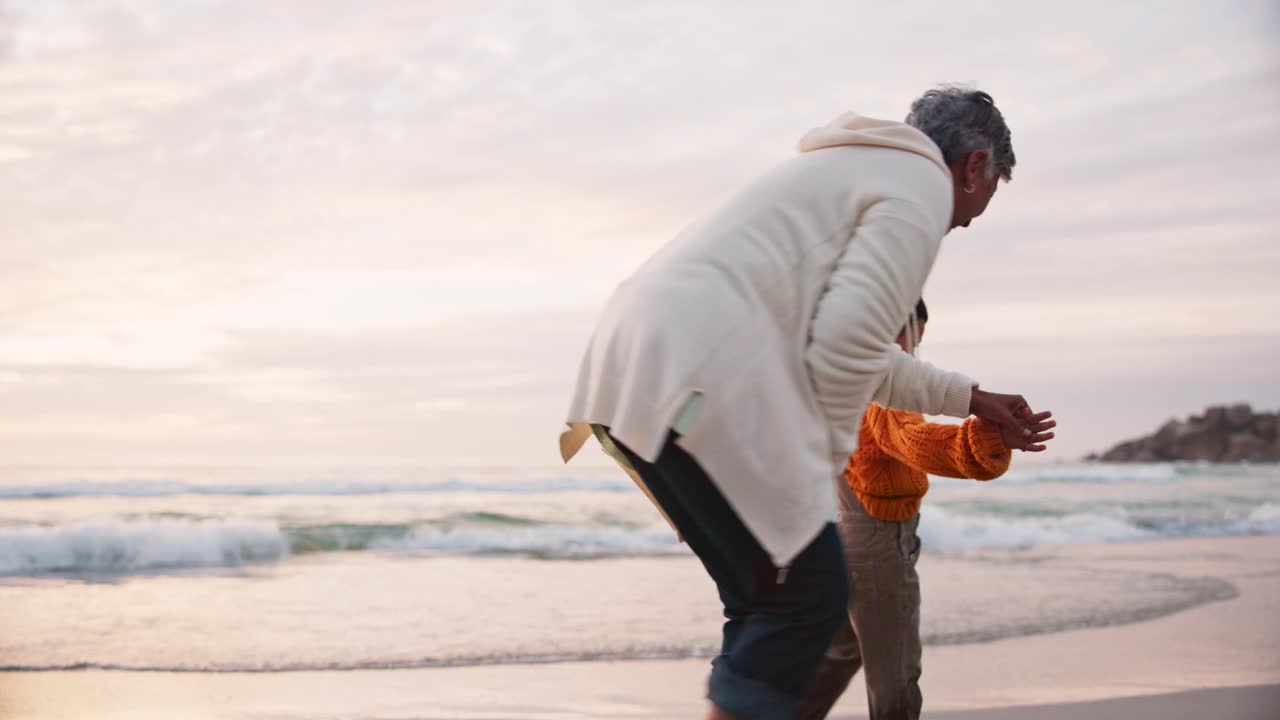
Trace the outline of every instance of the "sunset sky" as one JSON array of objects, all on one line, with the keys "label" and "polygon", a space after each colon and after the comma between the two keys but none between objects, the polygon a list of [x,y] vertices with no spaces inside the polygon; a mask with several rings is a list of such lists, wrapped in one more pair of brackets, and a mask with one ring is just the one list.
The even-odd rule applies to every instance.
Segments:
[{"label": "sunset sky", "polygon": [[1019,164],[982,219],[949,235],[925,292],[932,316],[922,356],[1058,413],[1061,434],[1045,459],[1071,459],[1222,401],[1280,407],[1280,11],[1276,2],[812,2],[362,2],[173,0],[0,2],[0,463],[326,463],[551,466],[574,372],[600,304],[619,280],[672,235],[764,170],[790,156],[801,133],[847,110],[900,120],[913,97],[940,81],[971,83],[993,94],[1012,130]]}]

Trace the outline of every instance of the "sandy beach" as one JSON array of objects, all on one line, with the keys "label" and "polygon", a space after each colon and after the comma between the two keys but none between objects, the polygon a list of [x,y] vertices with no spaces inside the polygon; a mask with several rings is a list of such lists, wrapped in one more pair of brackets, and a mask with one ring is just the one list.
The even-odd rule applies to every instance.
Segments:
[{"label": "sandy beach", "polygon": [[[1280,189],[1280,1],[1132,3],[634,2],[231,0],[0,0],[0,715],[8,720],[704,720],[713,662],[717,702],[742,714],[791,714],[841,618],[850,574],[877,705],[915,705],[917,687],[878,675],[920,665],[925,720],[1280,720]],[[851,482],[875,535],[835,550],[829,524],[849,517]],[[864,674],[834,703],[831,720],[869,720]]]},{"label": "sandy beach", "polygon": [[[1233,586],[1235,596],[1146,621],[972,644],[926,646],[923,684],[927,716],[954,720],[984,718],[1274,718],[1280,706],[1280,536],[1193,539],[1090,546],[1064,546],[1017,551],[1048,564],[1076,564],[1088,568],[1167,573],[1176,578],[1216,578]],[[493,719],[670,718],[699,716],[705,659],[608,662],[577,662],[348,672],[174,673],[104,671],[11,672],[0,675],[0,718],[7,720],[63,720],[86,718],[266,718]],[[856,684],[837,707],[834,717],[864,717],[866,701]],[[947,592],[935,582],[925,592]]]}]

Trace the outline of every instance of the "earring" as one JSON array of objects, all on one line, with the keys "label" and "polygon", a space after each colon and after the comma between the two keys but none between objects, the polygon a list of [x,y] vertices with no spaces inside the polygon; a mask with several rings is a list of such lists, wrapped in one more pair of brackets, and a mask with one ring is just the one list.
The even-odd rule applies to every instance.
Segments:
[{"label": "earring", "polygon": [[965,187],[965,192],[968,193],[973,193],[975,190],[975,186],[971,185],[969,185]]}]

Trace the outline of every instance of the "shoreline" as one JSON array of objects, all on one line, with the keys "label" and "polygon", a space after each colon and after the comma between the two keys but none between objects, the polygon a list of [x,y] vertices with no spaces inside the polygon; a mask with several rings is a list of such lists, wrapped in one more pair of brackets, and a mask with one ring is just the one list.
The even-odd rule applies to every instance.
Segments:
[{"label": "shoreline", "polygon": [[[1080,567],[1074,556],[1088,545],[1066,545],[1035,548],[977,548],[924,555],[920,567],[926,583],[951,589],[926,594],[923,645],[928,648],[978,645],[1086,629],[1117,627],[1154,620],[1238,597],[1238,588],[1227,581],[1211,577],[1183,577],[1150,584],[1153,573],[1113,567]],[[271,660],[269,665],[221,660],[207,666],[119,661],[7,664],[0,660],[0,676],[6,673],[92,672],[256,675],[263,674],[435,670],[590,663],[699,660],[708,661],[715,653],[715,642],[691,645],[658,643],[563,652],[531,645],[513,654],[403,657],[396,659],[305,660],[305,653],[296,655],[294,660]],[[653,579],[679,577],[691,582],[702,582],[701,572],[691,557],[633,557],[604,559],[616,579],[633,577],[647,566]],[[932,602],[943,598],[967,606],[988,604],[988,595],[1012,592],[1016,612],[1003,611],[1001,622],[992,623],[990,614],[980,623],[971,615],[937,622],[939,612],[954,615],[954,608],[940,608]],[[471,581],[494,580],[511,560],[500,557],[422,559],[448,563],[445,572],[489,566],[486,571]],[[580,583],[594,577],[580,571],[596,562],[592,560],[560,562],[546,566],[545,570],[575,570],[575,574],[560,578]],[[1116,556],[1124,547],[1160,547],[1168,541],[1126,541],[1099,546],[1107,556]],[[1069,613],[1041,605],[1039,612],[1026,613],[1029,604],[1060,601],[1071,595],[1075,600]],[[1039,600],[1026,597],[1026,584],[1048,584],[1054,590],[1038,593]],[[1081,599],[1094,595],[1110,598],[1109,607],[1078,605]],[[302,560],[306,564],[322,567],[344,558],[319,556]],[[402,558],[374,572],[394,572],[398,564],[415,560]],[[683,569],[681,574],[671,576],[663,569],[673,563]],[[706,622],[719,623],[718,612],[703,612]],[[1107,589],[1128,595],[1128,603],[1118,603],[1120,596],[1106,593]],[[185,573],[155,573],[149,577],[182,577]],[[1077,588],[1060,583],[1063,575],[1072,577]],[[1139,604],[1131,604],[1135,595],[1143,596]],[[1135,591],[1134,583],[1142,582],[1144,589]],[[430,574],[438,570],[418,566]]]},{"label": "shoreline", "polygon": [[945,711],[928,713],[928,717],[940,720],[1075,720],[1086,717],[1091,720],[1168,719],[1202,720],[1209,717],[1236,720],[1273,720],[1276,708],[1280,708],[1280,684],[1265,684],[1207,688],[1202,689],[1119,697],[1093,701]]},{"label": "shoreline", "polygon": [[[1036,549],[1036,557],[1102,571],[1159,573],[1183,579],[1216,578],[1235,587],[1236,596],[1139,622],[1003,639],[974,644],[926,646],[922,684],[927,714],[948,720],[1024,717],[1033,720],[1076,717],[1083,703],[1112,703],[1090,708],[1090,717],[1205,717],[1205,706],[1221,710],[1274,699],[1280,682],[1280,535],[1170,540],[1089,546],[1055,546]],[[253,673],[84,670],[14,671],[0,673],[0,716],[9,720],[69,720],[87,717],[191,717],[197,707],[200,718],[396,718],[479,720],[694,717],[701,712],[706,659],[664,659],[373,670],[260,672]],[[865,717],[865,696],[857,680],[834,710],[832,718]],[[1213,688],[1228,689],[1183,698],[1168,694]],[[926,593],[947,591],[925,575]],[[1222,717],[1266,717],[1218,714]]]}]

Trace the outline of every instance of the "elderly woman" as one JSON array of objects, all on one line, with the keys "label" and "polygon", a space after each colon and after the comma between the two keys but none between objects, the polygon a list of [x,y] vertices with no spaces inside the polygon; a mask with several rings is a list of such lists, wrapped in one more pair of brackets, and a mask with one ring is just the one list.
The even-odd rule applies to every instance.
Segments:
[{"label": "elderly woman", "polygon": [[1009,180],[1015,160],[1008,128],[989,94],[945,86],[915,100],[906,124],[847,114],[803,136],[798,155],[757,179],[719,209],[681,233],[619,286],[604,310],[581,365],[560,448],[566,462],[594,431],[606,450],[620,459],[694,551],[717,586],[727,619],[709,680],[710,718],[792,718],[837,629],[844,624],[849,585],[837,533],[834,483],[851,455],[867,403],[929,414],[982,417],[1015,431],[1021,449],[1033,449],[1046,437],[1021,396],[988,393],[967,377],[919,362],[892,342],[921,292],[944,234],[981,216],[1001,179]]}]

